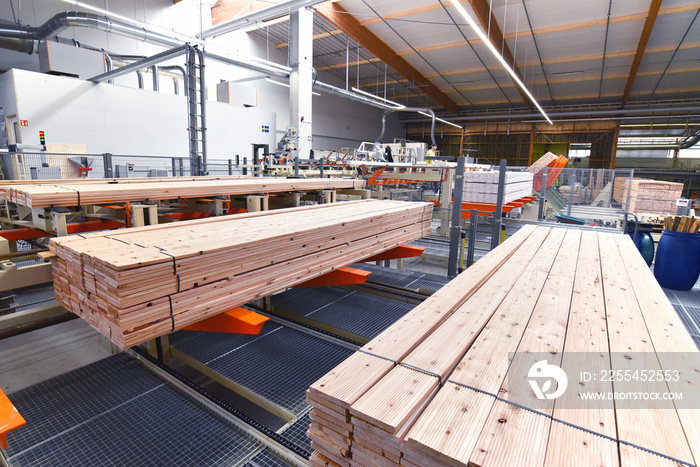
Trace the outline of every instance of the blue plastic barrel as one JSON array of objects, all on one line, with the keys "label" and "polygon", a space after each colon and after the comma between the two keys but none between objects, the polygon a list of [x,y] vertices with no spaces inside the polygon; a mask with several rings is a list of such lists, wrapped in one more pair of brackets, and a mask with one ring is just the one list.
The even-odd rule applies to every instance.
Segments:
[{"label": "blue plastic barrel", "polygon": [[[638,232],[635,244],[640,252],[645,261],[648,266],[651,266],[653,261],[655,250],[655,246],[654,241],[649,232]],[[635,236],[633,231],[628,234],[632,238]]]},{"label": "blue plastic barrel", "polygon": [[687,233],[664,230],[658,243],[654,268],[654,275],[661,286],[676,290],[691,290],[700,276],[700,233]]}]

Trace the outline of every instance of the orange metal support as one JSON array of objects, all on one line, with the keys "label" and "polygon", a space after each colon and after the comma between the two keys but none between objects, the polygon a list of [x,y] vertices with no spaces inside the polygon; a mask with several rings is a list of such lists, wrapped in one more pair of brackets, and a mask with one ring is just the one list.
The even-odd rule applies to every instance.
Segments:
[{"label": "orange metal support", "polygon": [[164,217],[174,219],[179,221],[211,217],[215,215],[210,213],[194,212],[171,212],[167,213],[159,214],[159,217]]},{"label": "orange metal support", "polygon": [[296,285],[295,288],[300,287],[312,287],[323,286],[342,285],[361,284],[365,283],[371,272],[347,267],[343,267],[315,278]]},{"label": "orange metal support", "polygon": [[87,218],[88,220],[81,222],[67,224],[67,232],[71,234],[103,230],[107,230],[125,227],[127,225],[123,222],[99,218]]},{"label": "orange metal support", "polygon": [[27,423],[1,389],[0,392],[0,447],[3,449],[7,449],[7,434],[11,431],[25,425]]},{"label": "orange metal support", "polygon": [[53,234],[42,231],[38,229],[26,227],[11,229],[6,229],[0,230],[0,237],[2,237],[9,241],[25,240],[41,238],[46,237],[53,236]]},{"label": "orange metal support", "polygon": [[362,260],[362,262],[367,262],[378,261],[421,256],[425,249],[425,247],[421,247],[409,245],[401,245],[381,253]]},{"label": "orange metal support", "polygon": [[[479,211],[478,216],[485,216],[496,211],[496,203],[489,203],[469,202],[467,203],[462,203],[462,213],[461,218],[466,219],[470,217],[470,211],[475,210]],[[511,212],[513,209],[518,208],[536,199],[537,197],[527,196],[503,205],[502,213]]]},{"label": "orange metal support", "polygon": [[203,320],[183,328],[184,330],[215,332],[237,334],[259,334],[264,323],[270,320],[269,318],[241,307],[236,308]]}]

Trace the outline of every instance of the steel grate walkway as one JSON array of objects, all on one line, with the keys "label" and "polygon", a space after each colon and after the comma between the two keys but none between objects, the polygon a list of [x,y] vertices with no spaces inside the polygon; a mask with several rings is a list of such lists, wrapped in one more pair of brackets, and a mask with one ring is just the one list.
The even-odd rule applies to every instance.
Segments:
[{"label": "steel grate walkway", "polygon": [[684,324],[689,333],[700,350],[700,281],[689,291],[682,291],[663,288],[669,300],[673,305],[681,320]]},{"label": "steel grate walkway", "polygon": [[305,317],[339,330],[345,331],[369,339],[373,338],[414,308],[414,305],[369,294],[338,287],[320,287],[311,289],[302,288],[289,290],[271,297],[271,305],[294,315]]},{"label": "steel grate walkway", "polygon": [[170,336],[170,343],[175,349],[205,365],[223,377],[261,396],[297,416],[304,414],[308,409],[305,398],[305,391],[314,382],[352,354],[351,350],[299,331],[270,322],[264,325],[260,335],[223,334],[191,331],[180,331]]},{"label": "steel grate walkway", "polygon": [[122,353],[11,394],[10,399],[27,421],[27,425],[9,434],[9,448],[6,452],[12,467],[35,466],[75,466],[137,465],[141,466],[192,465],[223,466],[242,462],[259,452],[264,446],[168,383],[161,380],[148,370],[136,359]]}]

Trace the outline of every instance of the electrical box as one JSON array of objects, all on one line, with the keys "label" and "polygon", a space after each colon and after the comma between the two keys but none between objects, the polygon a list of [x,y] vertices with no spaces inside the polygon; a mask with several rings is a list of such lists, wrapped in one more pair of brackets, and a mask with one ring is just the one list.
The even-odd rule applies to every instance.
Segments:
[{"label": "electrical box", "polygon": [[238,83],[224,82],[217,84],[217,101],[245,107],[257,107],[257,90],[255,87]]},{"label": "electrical box", "polygon": [[106,60],[103,52],[99,52],[57,42],[49,41],[44,41],[39,44],[38,53],[41,73],[45,73],[75,77],[83,79],[88,79],[106,72]]}]

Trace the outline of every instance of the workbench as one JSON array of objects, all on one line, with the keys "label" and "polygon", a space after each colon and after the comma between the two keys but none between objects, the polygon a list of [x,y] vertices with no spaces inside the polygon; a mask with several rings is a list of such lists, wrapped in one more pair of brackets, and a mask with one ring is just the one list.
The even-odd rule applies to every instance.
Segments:
[{"label": "workbench", "polygon": [[[673,308],[627,235],[556,227],[525,227],[311,386],[306,397],[314,409],[311,413],[312,465],[468,465],[472,466],[651,465],[696,465],[700,457],[700,405],[697,398],[700,385],[700,353]],[[584,403],[582,394],[652,393],[658,391],[684,395],[682,400],[643,403],[632,400],[601,400],[594,404]],[[563,380],[551,378],[549,387],[533,373],[543,362],[565,369],[569,385],[562,396],[556,395]],[[665,375],[661,380],[634,378],[634,371]],[[555,397],[539,400],[531,388],[533,378],[542,392]]]}]

